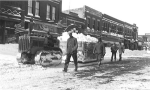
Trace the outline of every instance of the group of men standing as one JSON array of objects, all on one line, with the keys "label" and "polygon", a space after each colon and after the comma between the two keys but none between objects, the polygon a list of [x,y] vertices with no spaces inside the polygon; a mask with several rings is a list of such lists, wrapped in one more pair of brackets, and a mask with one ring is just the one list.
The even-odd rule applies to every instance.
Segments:
[{"label": "group of men standing", "polygon": [[[70,36],[67,41],[66,53],[67,57],[66,58],[64,67],[63,71],[66,72],[67,72],[67,70],[70,60],[71,56],[72,56],[74,61],[75,67],[75,71],[77,71],[78,67],[77,59],[77,55],[78,43],[76,38],[72,36],[72,32],[68,32],[69,36]],[[98,63],[99,67],[101,65],[101,61],[103,60],[106,53],[105,47],[104,43],[103,43],[101,38],[99,38],[97,43],[95,45],[93,49],[93,53],[97,55],[96,56]],[[122,53],[124,53],[124,47],[121,43],[120,41],[119,46],[118,46],[114,43],[111,47],[112,56],[111,57],[111,61],[113,61],[113,56],[115,60],[116,62],[116,54],[118,49],[119,51],[119,61],[123,60],[122,59]]]},{"label": "group of men standing", "polygon": [[124,46],[120,43],[122,42],[119,42],[119,46],[115,45],[117,44],[115,42],[111,47],[112,56],[111,57],[111,61],[113,61],[113,56],[114,58],[115,62],[116,60],[116,54],[118,50],[119,52],[119,61],[123,60],[122,59],[122,53],[124,53]]}]

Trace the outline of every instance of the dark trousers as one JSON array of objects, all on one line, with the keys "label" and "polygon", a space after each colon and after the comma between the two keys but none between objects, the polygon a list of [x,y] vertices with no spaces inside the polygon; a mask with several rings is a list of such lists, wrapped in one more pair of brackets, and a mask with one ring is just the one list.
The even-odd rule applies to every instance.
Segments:
[{"label": "dark trousers", "polygon": [[71,56],[72,56],[74,61],[75,69],[77,69],[77,53],[72,53],[74,54],[67,54],[67,56],[65,62],[64,70],[67,70],[70,60]]},{"label": "dark trousers", "polygon": [[99,63],[100,65],[103,57],[102,54],[96,54],[97,60]]},{"label": "dark trousers", "polygon": [[123,60],[122,59],[122,54],[119,54],[119,61]]},{"label": "dark trousers", "polygon": [[112,52],[111,61],[113,61],[113,56],[115,61],[116,61],[116,52]]}]

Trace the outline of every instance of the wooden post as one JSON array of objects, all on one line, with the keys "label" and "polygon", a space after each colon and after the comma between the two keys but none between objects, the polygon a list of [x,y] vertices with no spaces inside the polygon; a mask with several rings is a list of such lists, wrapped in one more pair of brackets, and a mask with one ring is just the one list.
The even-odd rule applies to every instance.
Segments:
[{"label": "wooden post", "polygon": [[33,29],[33,18],[30,19],[29,30],[28,35],[30,36]]}]

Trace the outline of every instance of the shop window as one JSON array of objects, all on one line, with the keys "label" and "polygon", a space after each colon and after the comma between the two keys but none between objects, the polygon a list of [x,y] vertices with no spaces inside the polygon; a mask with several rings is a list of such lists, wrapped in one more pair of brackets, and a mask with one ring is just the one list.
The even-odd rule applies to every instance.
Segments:
[{"label": "shop window", "polygon": [[49,5],[47,5],[47,10],[46,19],[49,20],[50,20],[50,14],[51,6]]},{"label": "shop window", "polygon": [[35,5],[36,3],[35,8],[35,16],[38,17],[39,17],[39,2],[37,0],[36,2]]},{"label": "shop window", "polygon": [[54,7],[52,7],[52,20],[55,20],[56,19],[55,14],[56,16],[56,8]]},{"label": "shop window", "polygon": [[28,0],[28,15],[32,15],[33,17],[32,10],[32,0]]}]

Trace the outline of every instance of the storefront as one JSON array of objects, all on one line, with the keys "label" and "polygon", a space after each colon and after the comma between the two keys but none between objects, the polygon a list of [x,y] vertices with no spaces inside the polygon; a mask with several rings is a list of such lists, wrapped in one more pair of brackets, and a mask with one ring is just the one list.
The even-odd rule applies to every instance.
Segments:
[{"label": "storefront", "polygon": [[18,22],[6,20],[0,20],[0,43],[2,44],[11,42],[15,42],[16,38],[15,33],[15,26],[14,28],[15,24],[19,23]]},{"label": "storefront", "polygon": [[17,24],[21,22],[21,16],[19,12],[19,11],[11,9],[13,8],[5,7],[0,7],[0,44],[6,44],[4,43],[14,42],[16,38],[15,37],[15,24]]}]

